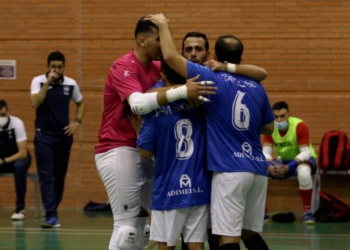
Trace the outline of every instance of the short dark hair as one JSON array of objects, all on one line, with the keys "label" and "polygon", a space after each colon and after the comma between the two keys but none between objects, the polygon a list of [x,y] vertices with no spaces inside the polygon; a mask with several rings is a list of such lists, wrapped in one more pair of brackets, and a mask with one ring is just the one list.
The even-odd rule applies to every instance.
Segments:
[{"label": "short dark hair", "polygon": [[142,33],[149,33],[153,31],[153,29],[157,29],[158,31],[158,27],[155,24],[148,20],[144,20],[145,16],[142,16],[138,21],[136,25],[135,32],[134,31],[135,39],[136,39],[139,34]]},{"label": "short dark hair", "polygon": [[7,104],[5,100],[0,100],[0,109],[3,109],[5,107],[7,110],[8,108]]},{"label": "short dark hair", "polygon": [[209,49],[209,42],[206,35],[200,32],[193,31],[195,32],[188,32],[183,39],[182,44],[182,52],[184,52],[184,44],[185,40],[189,37],[194,37],[203,38],[205,42],[205,48],[207,52]]},{"label": "short dark hair", "polygon": [[285,102],[283,101],[279,101],[281,102],[276,102],[272,107],[273,110],[277,110],[286,109],[288,111],[289,111],[288,104]]},{"label": "short dark hair", "polygon": [[[225,62],[226,61],[230,63],[239,64],[243,53],[244,47],[242,43],[239,39],[232,35],[219,36],[215,44],[215,54],[217,58],[217,60],[221,62]],[[232,40],[230,39],[235,40],[235,42],[229,41],[227,40]]]},{"label": "short dark hair", "polygon": [[51,52],[48,56],[47,60],[47,64],[49,65],[51,61],[62,61],[64,65],[65,63],[65,58],[63,54],[59,51],[53,51],[55,52]]},{"label": "short dark hair", "polygon": [[186,79],[172,69],[170,67],[164,60],[165,59],[161,59],[161,71],[165,76],[170,83],[177,84],[182,84],[186,83]]}]

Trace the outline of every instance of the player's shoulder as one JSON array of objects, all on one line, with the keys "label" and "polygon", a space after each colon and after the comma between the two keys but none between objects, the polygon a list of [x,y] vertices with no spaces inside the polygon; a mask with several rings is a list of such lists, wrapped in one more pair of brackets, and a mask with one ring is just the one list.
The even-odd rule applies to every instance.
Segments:
[{"label": "player's shoulder", "polygon": [[138,69],[140,65],[140,63],[138,63],[138,60],[134,54],[133,51],[130,51],[130,52],[124,55],[113,62],[111,69],[111,71],[124,70],[124,69],[128,71],[129,72],[133,71],[137,72]]},{"label": "player's shoulder", "polygon": [[297,127],[302,129],[303,128],[308,128],[308,127],[305,121],[301,120],[303,119],[296,118],[297,123]]},{"label": "player's shoulder", "polygon": [[65,85],[69,85],[73,86],[77,85],[76,81],[74,79],[67,76],[64,76],[64,80],[62,84]]},{"label": "player's shoulder", "polygon": [[33,78],[33,82],[45,82],[47,78],[46,75],[47,74],[44,74],[36,76]]},{"label": "player's shoulder", "polygon": [[9,128],[22,128],[24,125],[23,121],[18,117],[14,116],[10,116],[10,121]]}]

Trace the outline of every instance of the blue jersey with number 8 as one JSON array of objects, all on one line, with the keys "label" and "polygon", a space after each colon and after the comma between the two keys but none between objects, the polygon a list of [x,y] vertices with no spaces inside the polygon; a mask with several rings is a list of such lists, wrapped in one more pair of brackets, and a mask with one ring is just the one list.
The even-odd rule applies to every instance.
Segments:
[{"label": "blue jersey with number 8", "polygon": [[[204,112],[203,107],[193,108],[184,100],[180,100],[160,108],[147,115],[144,115],[137,146],[144,150],[154,152],[156,165],[155,166],[155,178],[152,196],[152,202],[151,209],[156,210],[163,210],[174,209],[204,205],[210,203],[211,175],[207,170],[205,161],[206,138]],[[157,86],[161,87],[163,85],[159,84]]]}]

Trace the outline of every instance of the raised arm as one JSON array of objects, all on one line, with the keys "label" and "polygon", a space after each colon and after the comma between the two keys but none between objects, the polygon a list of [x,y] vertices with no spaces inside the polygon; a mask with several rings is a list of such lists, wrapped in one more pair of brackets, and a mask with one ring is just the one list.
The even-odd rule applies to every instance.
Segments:
[{"label": "raised arm", "polygon": [[40,87],[40,82],[35,82],[36,80],[35,78],[33,79],[31,87],[31,106],[35,109],[37,109],[42,103],[46,97],[47,91],[50,84],[60,76],[55,72],[53,71],[56,69],[52,69],[48,75],[46,82],[45,82],[41,88]]},{"label": "raised arm", "polygon": [[265,80],[267,76],[267,74],[266,70],[260,67],[254,65],[244,64],[240,64],[222,63],[212,59],[208,61],[203,64],[211,69],[211,70],[216,71],[226,71],[230,73],[233,73],[244,76],[249,77],[260,82],[261,81]]}]

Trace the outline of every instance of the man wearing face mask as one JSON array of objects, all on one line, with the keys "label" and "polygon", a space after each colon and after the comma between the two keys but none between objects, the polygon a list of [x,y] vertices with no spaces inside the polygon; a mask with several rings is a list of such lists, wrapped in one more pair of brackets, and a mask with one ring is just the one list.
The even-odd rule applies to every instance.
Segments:
[{"label": "man wearing face mask", "polygon": [[27,150],[27,138],[25,128],[22,120],[17,117],[9,115],[7,103],[3,100],[0,100],[0,173],[14,173],[15,186],[16,192],[16,208],[14,213],[11,217],[12,220],[21,220],[25,219],[25,205],[26,183],[26,174],[32,159]]},{"label": "man wearing face mask", "polygon": [[[276,179],[282,179],[297,175],[300,193],[302,199],[304,212],[303,219],[304,223],[309,224],[315,224],[315,219],[310,211],[313,182],[312,184],[312,176],[316,171],[317,167],[316,160],[317,156],[310,141],[309,134],[309,130],[305,122],[298,118],[289,116],[288,104],[283,101],[274,104],[272,108],[275,116],[275,128],[272,135],[265,135],[263,139],[263,152],[269,165],[270,165],[268,169],[269,175]],[[271,153],[274,145],[276,156],[282,157],[282,165],[280,166],[273,161]]]},{"label": "man wearing face mask", "polygon": [[[42,199],[46,214],[45,222],[40,225],[45,228],[60,227],[57,214],[57,207],[62,199],[64,187],[64,181],[67,171],[71,147],[73,140],[72,135],[79,129],[84,113],[84,106],[83,99],[78,86],[75,80],[63,75],[65,64],[65,57],[61,52],[57,51],[49,54],[47,61],[48,69],[47,73],[36,77],[32,80],[31,89],[31,101],[32,107],[36,109],[35,132],[34,145],[41,191]],[[69,122],[69,105],[71,100],[76,104],[76,115],[74,121]]]}]

